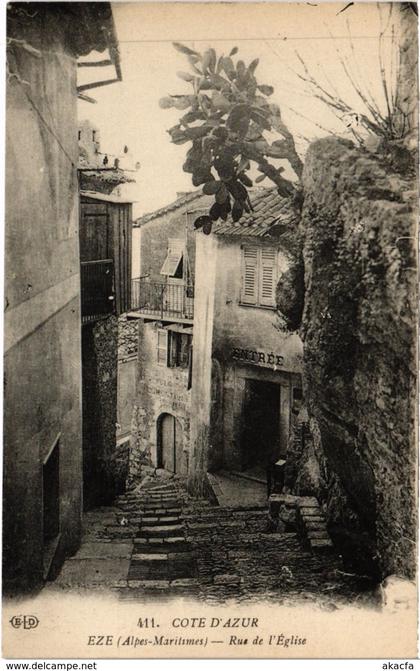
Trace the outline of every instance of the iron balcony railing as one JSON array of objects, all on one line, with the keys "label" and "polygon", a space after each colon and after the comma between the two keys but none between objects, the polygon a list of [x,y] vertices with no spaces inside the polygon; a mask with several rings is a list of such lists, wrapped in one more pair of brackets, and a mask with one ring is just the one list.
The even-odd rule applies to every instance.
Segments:
[{"label": "iron balcony railing", "polygon": [[114,267],[113,260],[109,259],[81,262],[81,299],[82,321],[83,324],[94,321],[114,312],[115,301],[114,290]]},{"label": "iron balcony railing", "polygon": [[132,279],[132,310],[140,312],[144,314],[155,316],[162,318],[172,318],[193,319],[194,313],[194,290],[193,285],[188,285],[184,283],[174,284],[162,282],[155,282],[151,281],[147,278],[139,278]]}]

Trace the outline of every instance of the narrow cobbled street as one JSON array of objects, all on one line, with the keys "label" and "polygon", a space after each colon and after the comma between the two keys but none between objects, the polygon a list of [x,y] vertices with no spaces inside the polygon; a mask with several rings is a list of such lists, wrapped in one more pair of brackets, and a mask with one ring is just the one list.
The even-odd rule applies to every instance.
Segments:
[{"label": "narrow cobbled street", "polygon": [[191,498],[177,479],[150,477],[135,489],[117,498],[114,506],[95,509],[85,514],[83,540],[79,551],[65,563],[55,581],[47,584],[44,590],[113,591],[122,600],[141,601],[145,598],[162,601],[184,596],[215,604],[231,599],[241,602],[269,601],[290,605],[300,601],[316,603],[322,607],[333,609],[357,599],[368,600],[368,594],[360,595],[360,581],[343,570],[341,560],[335,552],[314,552],[304,548],[296,531],[271,531],[267,504],[228,507],[211,505],[208,500]]}]

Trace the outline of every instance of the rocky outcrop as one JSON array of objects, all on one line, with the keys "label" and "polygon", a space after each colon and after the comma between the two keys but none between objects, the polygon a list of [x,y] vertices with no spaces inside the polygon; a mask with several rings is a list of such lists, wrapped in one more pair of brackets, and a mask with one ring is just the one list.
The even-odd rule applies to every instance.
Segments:
[{"label": "rocky outcrop", "polygon": [[375,562],[379,576],[394,574],[411,576],[414,570],[415,530],[415,363],[416,280],[415,229],[416,194],[413,190],[413,175],[404,164],[404,172],[398,171],[392,156],[371,154],[344,141],[328,138],[314,143],[308,151],[303,179],[305,195],[301,225],[304,234],[305,300],[301,332],[304,343],[304,384],[309,413],[318,426],[323,457],[329,479],[327,496],[323,496],[330,523],[357,535],[360,543]]}]

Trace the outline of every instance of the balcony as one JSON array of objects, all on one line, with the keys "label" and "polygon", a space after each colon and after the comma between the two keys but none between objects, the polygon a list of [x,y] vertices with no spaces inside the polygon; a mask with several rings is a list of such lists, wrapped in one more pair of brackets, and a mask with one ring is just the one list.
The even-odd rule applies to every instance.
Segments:
[{"label": "balcony", "polygon": [[109,259],[101,260],[81,262],[81,302],[82,324],[93,322],[106,316],[114,313],[115,300],[114,295],[114,266],[113,261]]},{"label": "balcony", "polygon": [[132,280],[131,295],[131,311],[128,316],[135,317],[175,321],[182,323],[192,323],[194,314],[194,287],[181,282],[177,283],[154,282],[146,278],[136,278]]}]

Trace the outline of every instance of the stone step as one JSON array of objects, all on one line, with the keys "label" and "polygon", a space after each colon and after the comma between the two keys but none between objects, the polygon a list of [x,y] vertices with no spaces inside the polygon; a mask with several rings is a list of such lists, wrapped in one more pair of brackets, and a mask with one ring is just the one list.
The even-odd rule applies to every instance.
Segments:
[{"label": "stone step", "polygon": [[154,561],[142,561],[132,560],[130,566],[128,577],[129,581],[133,579],[140,580],[144,579],[153,580],[171,580],[194,577],[196,573],[195,562],[190,560]]},{"label": "stone step", "polygon": [[128,599],[133,598],[140,598],[145,594],[152,593],[158,593],[156,594],[175,592],[176,594],[185,592],[188,593],[197,591],[199,587],[199,582],[197,578],[181,578],[183,579],[165,580],[139,580],[133,579],[128,581],[128,591],[122,594],[122,598]]},{"label": "stone step", "polygon": [[174,525],[159,525],[141,528],[140,535],[144,537],[155,538],[159,538],[172,537],[176,535],[176,534],[180,535],[183,533],[184,529],[183,525],[178,524]]},{"label": "stone step", "polygon": [[139,517],[140,516],[155,516],[168,515],[172,516],[177,515],[181,515],[183,509],[179,506],[175,507],[169,507],[171,508],[162,507],[154,508],[156,507],[146,509],[142,507],[137,510],[135,514]]},{"label": "stone step", "polygon": [[160,542],[155,542],[156,539],[135,539],[134,544],[133,554],[153,554],[186,553],[191,551],[191,545],[186,542],[184,538],[180,538],[177,542],[167,543],[163,542],[168,539],[158,539]]},{"label": "stone step", "polygon": [[319,515],[323,516],[322,513],[319,508],[311,507],[312,508],[304,507],[300,507],[300,511],[302,516],[306,517],[319,516]]},{"label": "stone step", "polygon": [[140,522],[142,528],[146,526],[167,525],[175,525],[180,524],[180,518],[177,516],[163,516],[147,517],[143,516]]},{"label": "stone step", "polygon": [[335,550],[328,532],[325,517],[319,505],[315,506],[316,499],[303,497],[298,504],[296,515],[297,529],[303,543],[305,547],[313,553],[331,553]]},{"label": "stone step", "polygon": [[144,510],[156,510],[181,509],[180,501],[172,501],[168,502],[160,501],[155,503],[146,502],[139,504],[138,508]]}]

